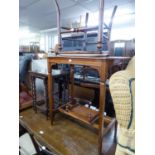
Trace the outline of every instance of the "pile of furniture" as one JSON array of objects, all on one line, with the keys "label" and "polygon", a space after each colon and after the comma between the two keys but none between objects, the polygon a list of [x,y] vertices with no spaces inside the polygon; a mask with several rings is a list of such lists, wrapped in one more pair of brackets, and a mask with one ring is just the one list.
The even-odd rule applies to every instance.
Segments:
[{"label": "pile of furniture", "polygon": [[[86,14],[86,23],[85,27],[77,28],[72,30],[68,28],[62,28],[66,30],[61,32],[60,17],[60,10],[59,5],[57,0],[55,0],[57,12],[58,39],[57,51],[56,49],[55,54],[56,55],[48,56],[47,61],[47,73],[45,74],[33,72],[30,72],[32,80],[33,106],[35,112],[40,105],[36,102],[35,84],[35,79],[38,78],[43,79],[45,87],[46,113],[47,118],[49,116],[52,127],[50,128],[54,129],[54,122],[59,119],[56,119],[56,114],[60,113],[67,117],[72,119],[76,122],[80,123],[82,126],[87,127],[91,129],[95,132],[97,136],[98,146],[98,154],[101,155],[103,151],[104,147],[102,144],[105,135],[109,132],[112,127],[117,125],[116,118],[110,117],[106,115],[105,110],[106,100],[107,80],[109,77],[109,71],[115,62],[123,63],[128,61],[131,59],[128,57],[117,57],[111,56],[109,51],[105,52],[102,51],[104,46],[103,41],[103,35],[106,39],[107,45],[107,49],[109,49],[109,44],[112,25],[113,18],[117,7],[117,5],[114,9],[112,14],[111,21],[108,26],[103,22],[104,4],[104,0],[100,0],[99,15],[99,25],[96,27],[88,27],[87,24],[88,18],[88,14]],[[88,69],[97,71],[97,83],[91,82],[85,83],[86,76],[84,76],[84,80],[82,82],[80,81],[81,86],[88,88],[98,89],[99,95],[98,103],[98,107],[92,106],[92,102],[82,99],[75,97],[74,85],[75,81],[74,75],[76,66],[84,66],[84,73],[86,73]],[[69,74],[67,71],[66,81],[62,73],[61,76],[65,85],[64,88],[68,88],[68,98],[63,105],[60,100],[57,105],[55,102],[55,87],[54,82],[53,69],[55,65],[60,66],[66,65],[69,66]],[[66,33],[73,33],[82,32],[84,38],[81,40],[83,44],[83,49],[80,51],[76,50],[70,51],[65,51],[63,50],[61,34]],[[87,42],[87,31],[91,31],[94,30],[98,30],[97,41],[90,44],[92,44],[98,45],[96,47],[97,51],[87,51],[86,45],[91,43]],[[103,27],[109,31],[105,34],[103,31]],[[115,131],[115,140],[116,138],[116,129]],[[60,89],[61,91],[64,89]]]}]

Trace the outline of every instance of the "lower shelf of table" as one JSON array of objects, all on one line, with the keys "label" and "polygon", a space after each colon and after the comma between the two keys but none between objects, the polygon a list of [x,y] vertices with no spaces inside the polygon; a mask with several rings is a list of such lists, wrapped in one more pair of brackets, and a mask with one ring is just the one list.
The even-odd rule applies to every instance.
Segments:
[{"label": "lower shelf of table", "polygon": [[69,103],[59,108],[59,111],[67,115],[71,115],[70,116],[80,120],[86,123],[92,124],[90,123],[97,117],[98,113],[98,112],[86,107],[82,105],[77,104],[73,105]]},{"label": "lower shelf of table", "polygon": [[[79,122],[95,129],[98,130],[99,128],[98,117],[99,119],[99,112],[95,110],[88,108],[90,107],[86,107],[83,105],[79,105],[81,104],[75,103],[70,102],[66,104],[60,107],[59,106],[59,111],[64,114],[68,116],[73,119],[74,119]],[[107,128],[107,126],[110,130],[110,125],[111,127],[114,123],[115,122],[115,118],[107,117],[109,116],[103,116],[104,122],[104,128]]]}]

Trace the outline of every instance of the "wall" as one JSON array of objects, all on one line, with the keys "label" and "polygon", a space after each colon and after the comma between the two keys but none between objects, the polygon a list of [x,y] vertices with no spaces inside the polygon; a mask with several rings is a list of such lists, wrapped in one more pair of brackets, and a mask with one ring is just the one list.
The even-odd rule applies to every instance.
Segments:
[{"label": "wall", "polygon": [[49,30],[45,31],[41,31],[40,34],[40,49],[46,51],[44,52],[48,52],[52,50],[50,49],[54,49],[56,44],[57,44],[57,31],[55,30]]},{"label": "wall", "polygon": [[19,46],[25,46],[25,48],[27,47],[29,51],[29,48],[30,42],[39,42],[40,44],[40,50],[47,52],[51,50],[52,49],[54,49],[55,45],[57,42],[57,31],[55,30],[46,30],[34,33],[27,31],[24,30],[24,31],[21,30],[19,38]]},{"label": "wall", "polygon": [[40,33],[31,33],[28,31],[22,31],[24,32],[19,32],[19,45],[29,45],[30,42],[40,42]]},{"label": "wall", "polygon": [[135,53],[135,40],[133,39],[129,40],[119,40],[111,41],[110,46],[110,50],[112,55],[115,55],[115,43],[124,43],[123,52],[123,56],[131,56],[132,57]]}]

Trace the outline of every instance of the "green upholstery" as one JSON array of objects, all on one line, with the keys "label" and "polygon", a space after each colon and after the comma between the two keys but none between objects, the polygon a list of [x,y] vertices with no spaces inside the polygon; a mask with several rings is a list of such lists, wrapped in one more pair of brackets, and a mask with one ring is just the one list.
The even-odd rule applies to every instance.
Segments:
[{"label": "green upholstery", "polygon": [[130,61],[126,69],[122,71],[117,72],[111,76],[109,83],[110,90],[113,101],[116,114],[116,118],[118,122],[118,139],[116,151],[115,155],[134,155],[135,153],[135,57],[133,57]]}]

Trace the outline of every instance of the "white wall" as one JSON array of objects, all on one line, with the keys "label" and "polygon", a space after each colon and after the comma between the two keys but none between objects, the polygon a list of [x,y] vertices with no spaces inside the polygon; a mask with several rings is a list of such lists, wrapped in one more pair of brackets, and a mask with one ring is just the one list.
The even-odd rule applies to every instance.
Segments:
[{"label": "white wall", "polygon": [[26,30],[20,30],[19,33],[19,46],[25,45],[29,46],[30,44],[30,42],[39,42],[40,44],[40,50],[42,50],[46,52],[50,51],[51,47],[53,50],[54,48],[57,43],[57,31],[55,30],[46,30],[36,33],[29,32],[26,28]]},{"label": "white wall", "polygon": [[46,52],[50,51],[50,50],[55,48],[55,46],[57,43],[57,31],[42,31],[44,32],[40,32],[40,49],[45,51]]},{"label": "white wall", "polygon": [[29,45],[31,41],[32,42],[40,42],[40,33],[34,33],[29,31],[28,28],[24,28],[26,29],[20,29],[19,32],[19,45]]}]

